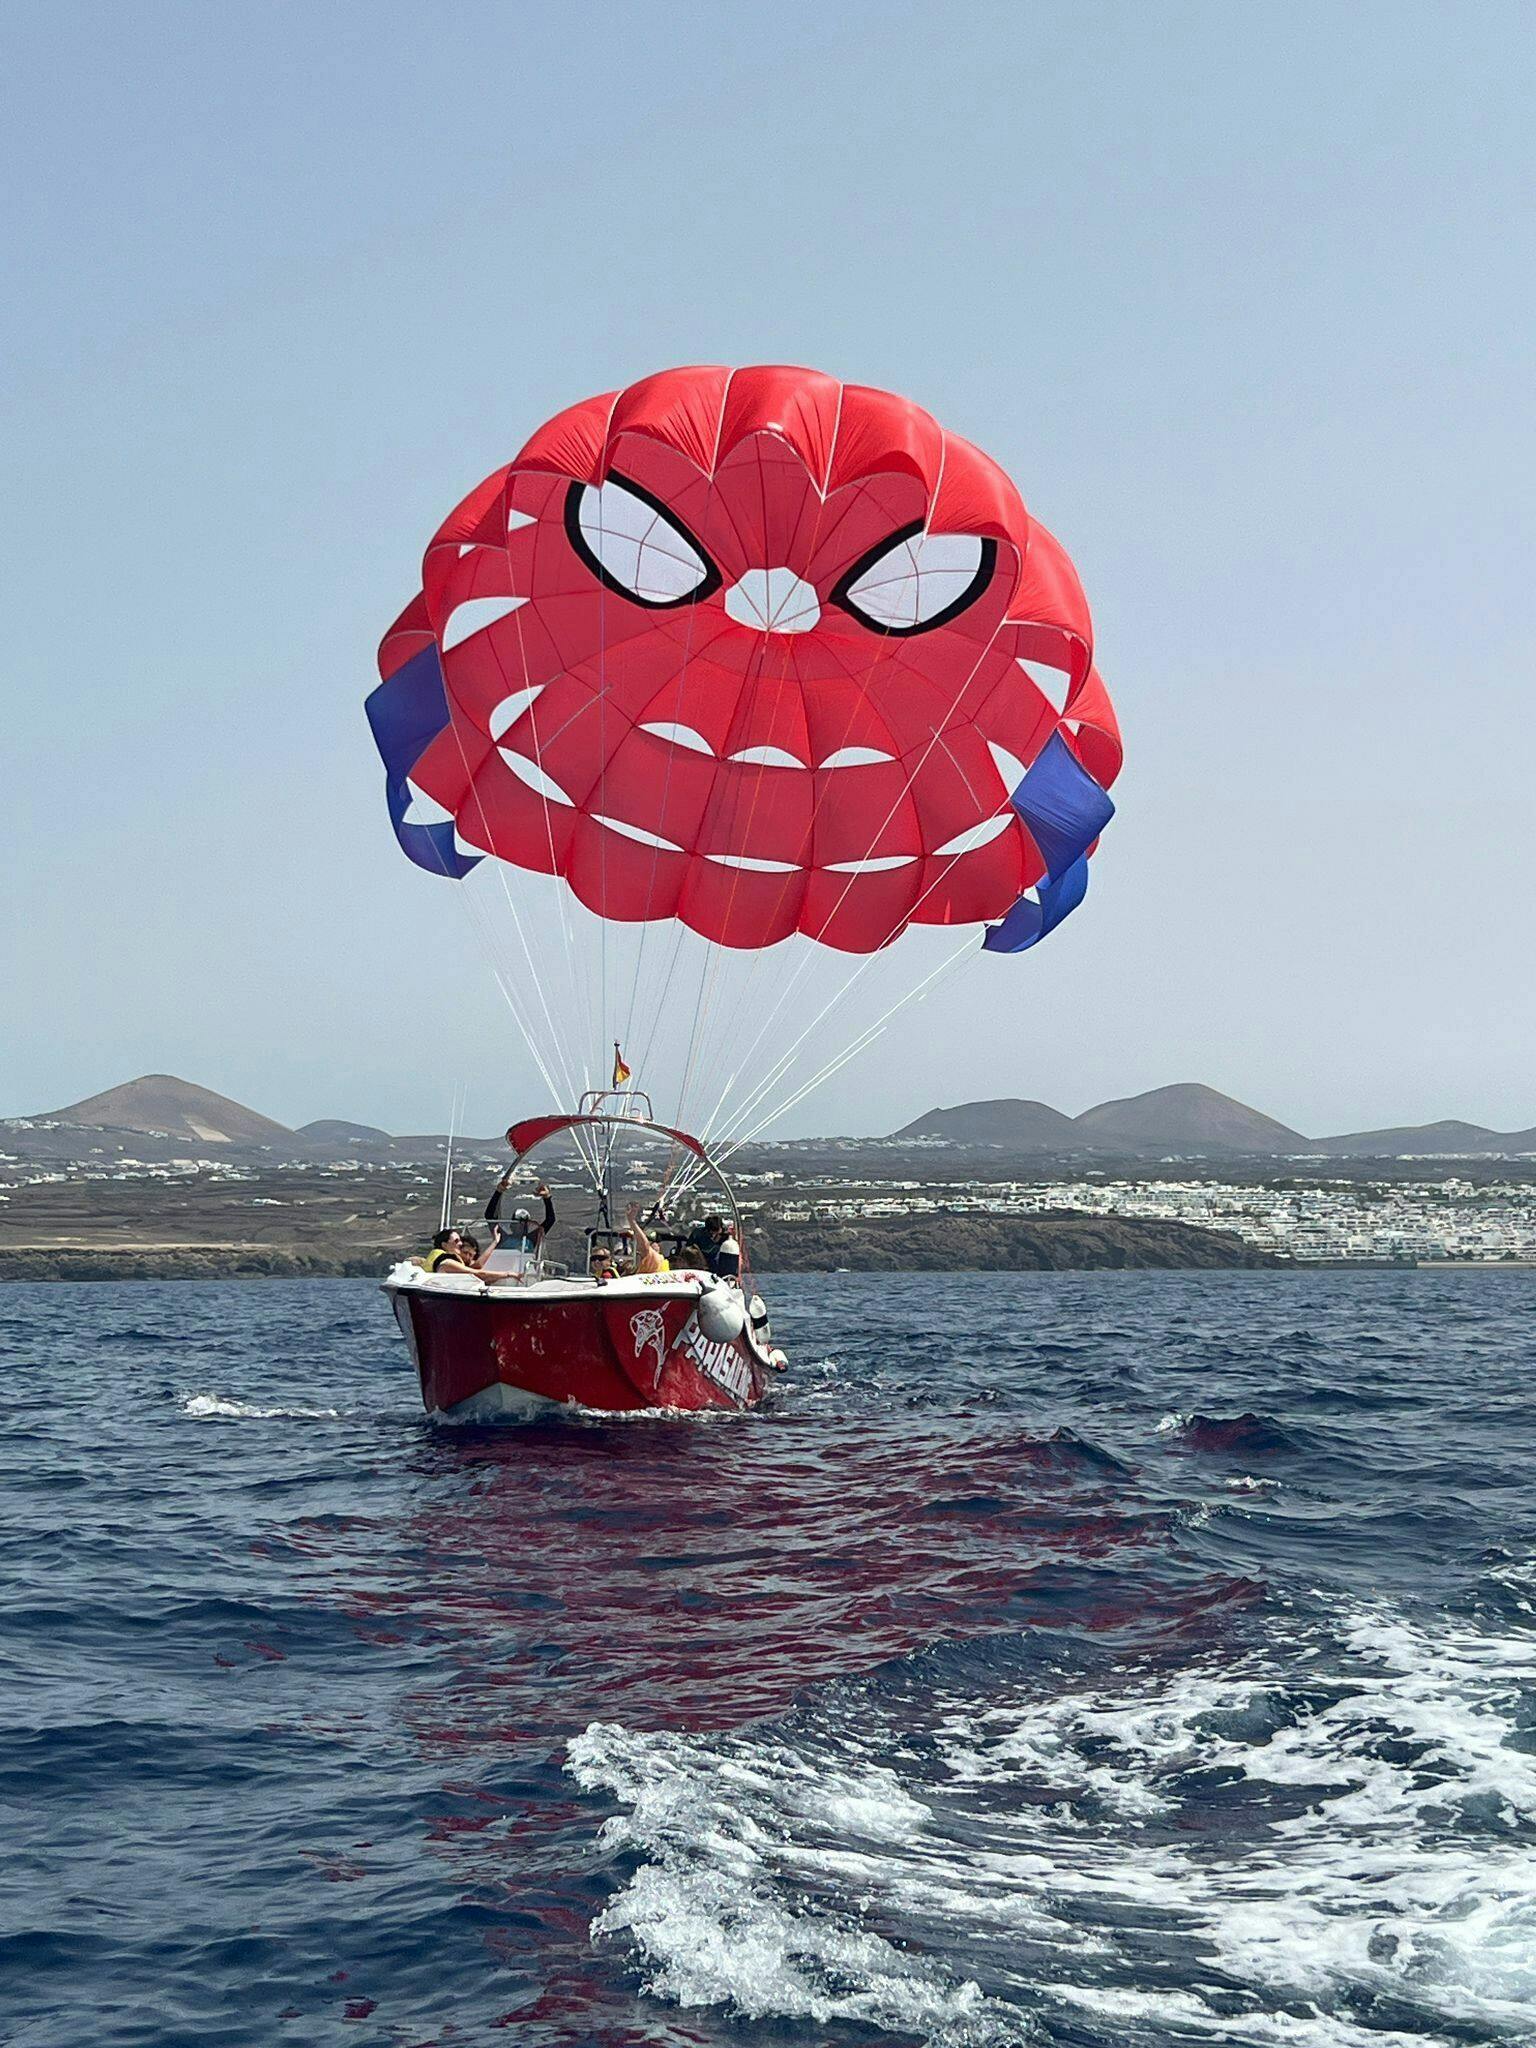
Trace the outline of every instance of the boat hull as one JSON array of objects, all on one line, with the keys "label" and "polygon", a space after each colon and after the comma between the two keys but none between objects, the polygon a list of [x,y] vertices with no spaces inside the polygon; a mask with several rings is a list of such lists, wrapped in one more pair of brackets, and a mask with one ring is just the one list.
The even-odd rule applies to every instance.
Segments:
[{"label": "boat hull", "polygon": [[392,1277],[385,1285],[418,1370],[424,1406],[431,1414],[468,1421],[527,1415],[548,1404],[608,1411],[746,1409],[760,1402],[780,1360],[756,1343],[737,1292],[681,1276],[643,1276],[609,1283],[546,1281],[489,1287],[467,1280]]}]

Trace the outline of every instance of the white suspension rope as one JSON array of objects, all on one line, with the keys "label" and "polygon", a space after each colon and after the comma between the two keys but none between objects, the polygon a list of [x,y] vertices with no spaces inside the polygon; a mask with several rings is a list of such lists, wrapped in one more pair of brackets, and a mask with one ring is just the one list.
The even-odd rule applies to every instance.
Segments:
[{"label": "white suspension rope", "polygon": [[[586,1054],[592,1041],[590,999],[584,1003],[577,982],[574,942],[570,924],[566,888],[557,885],[555,895],[562,936],[562,949],[571,993],[576,1043],[575,1052],[585,1089],[591,1087],[591,1072]],[[525,691],[532,689],[521,603],[513,615],[515,623]],[[547,794],[542,798],[551,873],[559,885],[561,881],[555,856],[552,809]],[[543,775],[543,746],[539,730],[537,698],[530,704],[528,713],[536,764]]]},{"label": "white suspension rope", "polygon": [[971,933],[966,939],[919,983],[905,993],[872,1024],[866,1027],[843,1049],[783,1100],[777,1103],[747,1130],[729,1142],[720,1155],[723,1160],[729,1158],[760,1134],[777,1118],[786,1114],[881,1035],[893,1019],[908,1006],[923,1001],[933,986],[948,975],[962,960],[976,958],[979,950]]},{"label": "white suspension rope", "polygon": [[[810,1022],[772,1066],[745,1100],[733,1107],[722,1128],[738,1126],[789,1072],[802,1045],[829,1015],[847,1000],[874,962],[939,885],[962,854],[956,854],[942,866],[913,905],[886,935],[880,946],[865,954]],[[760,1022],[752,1042],[736,1067],[738,1073],[762,1041],[811,963],[809,954],[781,985],[779,997]],[[733,1072],[705,1128],[706,1139],[719,1134],[722,1127],[719,1118],[736,1080]],[[905,788],[909,788],[935,743],[942,743],[942,728],[937,728],[921,759],[908,776]],[[870,844],[878,843],[879,831]]]},{"label": "white suspension rope", "polygon": [[[954,855],[929,884],[918,900],[888,932],[880,947],[867,954],[851,972],[842,990],[819,1012],[742,1106],[746,1111],[781,1079],[787,1064],[812,1029],[850,992],[867,970],[870,961],[891,942],[962,855]],[[904,778],[902,786],[868,842],[863,858],[867,860],[929,759],[935,746],[941,744],[943,732],[1007,621],[1001,618],[954,694],[944,720],[935,726],[928,742]],[[811,955],[807,955],[782,985],[777,998],[761,1022],[742,1064],[746,1063],[778,1017],[806,971]],[[836,917],[856,877],[851,873],[828,918]]]},{"label": "white suspension rope", "polygon": [[[653,850],[643,915],[640,924],[640,941],[631,985],[630,1002],[624,1028],[624,1039],[628,1039],[633,1028],[637,998],[643,970],[651,907],[661,851],[659,847]],[[736,372],[731,368],[721,393],[704,505],[706,517],[713,502],[718,472],[720,440],[731,388]],[[683,655],[676,679],[675,711],[681,712],[686,678],[692,654],[699,607],[690,605],[684,642]],[[658,819],[665,817],[676,749],[674,745],[667,754]],[[682,1104],[679,1098],[677,1113],[681,1118]]]},{"label": "white suspension rope", "polygon": [[[724,1130],[705,1134],[707,1143],[711,1135],[729,1134],[730,1126],[739,1124],[783,1077],[800,1046],[825,1018],[845,1001],[859,981],[897,935],[900,925],[891,929],[881,947],[863,956],[858,966],[836,991],[745,1102],[726,1119]],[[902,922],[907,922],[942,882],[961,855],[953,855],[934,877],[906,914]],[[774,1113],[783,1114],[783,1104]]]},{"label": "white suspension rope", "polygon": [[[853,1039],[790,1094],[727,1143],[712,1149],[719,1164],[723,1166],[779,1117],[786,1114],[881,1037],[894,1018],[907,1007],[923,1001],[934,986],[950,974],[961,961],[978,957],[973,932],[911,989],[903,993],[881,1016],[860,1030]],[[681,1179],[676,1199],[683,1200],[697,1183],[704,1169],[692,1168]]]},{"label": "white suspension rope", "polygon": [[[467,788],[477,814],[484,849],[491,858],[513,927],[521,946],[534,992],[538,998],[550,1036],[551,1047],[564,1075],[568,1099],[574,1096],[574,1084],[562,1041],[550,1011],[542,976],[536,967],[523,924],[506,877],[505,865],[494,853],[494,842],[477,785],[469,767],[457,721],[450,717],[449,730],[453,732]],[[542,1072],[546,1063],[539,1059]]]}]

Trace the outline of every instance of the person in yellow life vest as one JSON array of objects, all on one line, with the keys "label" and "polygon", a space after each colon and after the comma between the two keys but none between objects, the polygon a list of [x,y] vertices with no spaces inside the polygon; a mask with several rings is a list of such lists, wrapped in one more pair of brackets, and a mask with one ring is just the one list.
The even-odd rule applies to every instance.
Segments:
[{"label": "person in yellow life vest", "polygon": [[637,1275],[670,1272],[670,1264],[644,1231],[639,1219],[639,1211],[637,1205],[630,1205],[627,1212],[627,1222],[634,1246],[633,1273]]},{"label": "person in yellow life vest", "polygon": [[452,1228],[445,1228],[434,1234],[431,1247],[417,1262],[427,1273],[463,1274],[480,1279],[487,1285],[509,1276],[481,1271],[484,1256],[475,1240]]},{"label": "person in yellow life vest", "polygon": [[450,1271],[468,1271],[463,1255],[464,1248],[461,1235],[456,1229],[442,1229],[433,1236],[430,1249],[416,1261],[426,1272],[433,1273],[445,1268]]}]

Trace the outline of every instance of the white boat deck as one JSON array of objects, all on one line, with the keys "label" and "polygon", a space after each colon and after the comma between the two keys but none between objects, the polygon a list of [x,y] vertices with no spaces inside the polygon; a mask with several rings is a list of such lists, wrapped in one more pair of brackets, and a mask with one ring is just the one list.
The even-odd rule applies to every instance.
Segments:
[{"label": "white boat deck", "polygon": [[695,1300],[713,1282],[707,1273],[693,1270],[617,1277],[601,1283],[581,1273],[562,1276],[541,1273],[502,1275],[489,1280],[467,1273],[429,1273],[408,1259],[392,1267],[382,1283],[388,1293],[405,1291],[522,1301],[571,1301],[575,1299],[655,1299],[658,1295]]}]

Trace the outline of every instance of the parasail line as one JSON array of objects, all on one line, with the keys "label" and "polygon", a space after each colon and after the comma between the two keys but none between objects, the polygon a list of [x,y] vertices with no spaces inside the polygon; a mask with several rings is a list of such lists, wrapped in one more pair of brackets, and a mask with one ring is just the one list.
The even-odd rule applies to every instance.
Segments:
[{"label": "parasail line", "polygon": [[[727,1121],[726,1130],[754,1109],[783,1076],[792,1060],[794,1053],[816,1026],[844,1000],[896,935],[946,877],[957,861],[965,857],[964,852],[949,856],[944,867],[933,878],[878,947],[865,954],[841,986],[760,1084]],[[706,1142],[717,1133],[706,1131]]]},{"label": "parasail line", "polygon": [[[544,994],[543,981],[534,964],[532,954],[505,875],[503,863],[493,855],[493,861],[505,901],[524,954],[565,1079],[567,1091],[573,1092],[572,1077]],[[562,1097],[533,1032],[513,998],[508,980],[504,975],[494,947],[488,943],[488,935],[484,939],[493,974],[556,1108],[561,1106]],[[494,841],[475,779],[471,774],[457,720],[450,717],[449,724],[469,792],[479,816],[481,831],[489,851],[493,851]],[[473,900],[466,890],[462,898],[467,909]],[[446,674],[444,678],[445,697],[448,689]]]},{"label": "parasail line", "polygon": [[[506,878],[504,862],[493,856],[493,865],[529,970],[529,974],[551,1035],[551,1041],[562,1070],[568,1090],[574,1094],[574,1081],[545,994],[543,979],[535,965],[523,925]],[[478,814],[487,849],[494,854],[494,842],[477,784],[471,773],[456,720],[449,720],[467,784]]]},{"label": "parasail line", "polygon": [[[948,719],[952,717],[981,667],[990,656],[1007,621],[1006,614],[999,619],[991,634],[967,673],[963,677],[943,722],[937,727],[916,763],[908,769],[902,784],[885,816],[876,828],[866,847],[867,858],[902,804],[906,801],[915,782],[931,754],[933,746]],[[760,1043],[770,1024],[775,1020],[804,973],[810,956],[806,956],[781,988],[778,998],[760,1025],[753,1042],[752,1051]],[[940,427],[941,445],[939,481],[928,500],[921,532],[925,537],[931,529],[931,522],[947,459],[947,436]],[[787,1061],[781,1061],[743,1106],[748,1110],[781,1076]],[[854,877],[850,875],[827,918],[823,922],[823,929],[828,927],[841,909],[853,885]],[[880,660],[889,659],[899,661],[899,636],[886,635],[880,653]],[[863,968],[851,969],[843,993],[851,989],[860,977]],[[881,945],[889,944],[906,919],[897,922]],[[844,743],[852,730],[853,718],[851,707],[849,717],[844,729]],[[870,666],[863,679],[866,690],[878,661]],[[790,1049],[791,1055],[804,1038],[803,1034]],[[703,1134],[707,1139],[713,1134],[707,1124]],[[858,682],[859,678],[849,675],[850,682]],[[823,1010],[813,1024],[827,1013]],[[897,743],[892,734],[892,745]]]},{"label": "parasail line", "polygon": [[[659,848],[653,852],[646,890],[645,913],[641,920],[641,934],[631,982],[630,999],[623,1035],[626,1042],[631,1039],[637,999],[642,977],[651,906],[659,864]],[[735,371],[730,370],[722,390],[715,425],[715,456],[709,472],[705,501],[706,517],[714,500],[718,465],[718,450]],[[695,628],[699,607],[690,606],[682,660],[676,679],[676,710],[681,713],[687,672],[693,653]],[[667,753],[659,817],[665,817],[676,748]],[[676,1114],[679,1122],[682,1117],[681,1093],[677,1102]]]},{"label": "parasail line", "polygon": [[[578,1059],[584,1084],[589,1088],[591,1084],[591,1071],[585,1052],[590,1033],[590,1017],[578,989],[575,965],[575,951],[564,887],[555,889],[568,980],[571,990],[573,1021],[578,1027]],[[513,613],[525,688],[530,688],[530,665],[522,615],[525,606]],[[551,871],[558,883],[562,881],[555,855],[552,816],[547,795],[543,807]],[[538,727],[537,700],[529,705],[528,713],[534,746],[534,758],[542,773],[543,745]],[[510,502],[511,478],[503,487],[503,503],[509,522],[512,509]],[[508,560],[509,581],[511,574],[510,539],[505,544]]]},{"label": "parasail line", "polygon": [[[727,1122],[738,1121],[741,1114],[747,1114],[776,1085],[799,1046],[833,1006],[851,992],[871,962],[909,920],[916,903],[905,912],[878,947],[863,956],[861,963],[851,971],[842,989],[816,1016]],[[941,737],[943,727],[954,714],[980,667],[988,659],[1005,622],[1001,618],[968,672],[963,677],[942,723],[937,726],[914,766],[909,767],[898,794],[868,842],[866,859],[891,821]],[[774,1005],[763,1022],[752,1044],[754,1050],[806,970],[804,959],[793,975],[787,978]],[[825,923],[829,924],[845,902],[854,878],[850,875]],[[950,869],[946,866],[916,901],[920,904]],[[705,1131],[706,1143],[714,1133]]]},{"label": "parasail line", "polygon": [[[962,945],[940,962],[922,981],[906,992],[873,1023],[862,1028],[852,1041],[786,1098],[764,1114],[758,1122],[722,1147],[716,1155],[722,1165],[759,1136],[776,1118],[785,1114],[874,1043],[898,1013],[912,1003],[921,1002],[933,986],[967,956],[976,958],[978,951],[969,935]],[[696,1170],[678,1193],[682,1200],[701,1176]]]},{"label": "parasail line", "polygon": [[[706,956],[701,973],[700,986],[679,1095],[678,1117],[683,1120],[685,1101],[692,1078],[695,1052],[702,1022],[712,1019],[721,973],[721,957],[718,951]],[[738,703],[732,725],[751,731],[750,711],[760,696],[772,653],[768,632],[761,633],[757,665],[749,700],[745,692]],[[760,769],[752,784],[746,822],[749,836],[766,779]],[[781,663],[777,680],[781,685],[788,680],[796,661],[793,646],[787,641],[777,650]],[[764,528],[767,529],[767,494],[760,443],[754,449]],[[820,496],[806,559],[813,557],[826,513],[826,498]],[[734,906],[741,887],[741,869],[733,873],[726,908],[727,919]],[[742,792],[739,786],[733,793],[732,825],[739,823]],[[779,904],[797,876],[787,874],[777,894]],[[801,701],[804,708],[804,688],[801,684]],[[747,980],[752,979],[753,968],[748,970]]]}]

